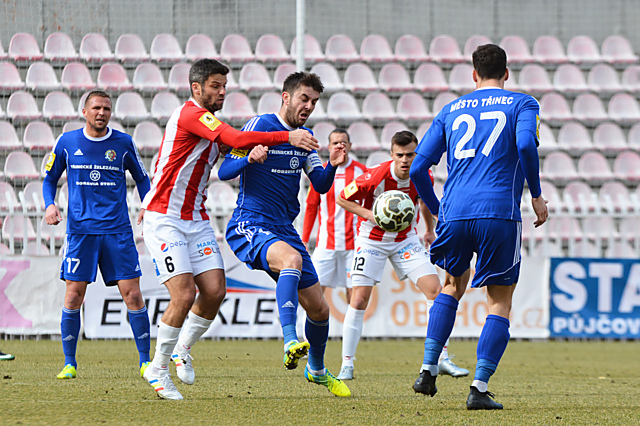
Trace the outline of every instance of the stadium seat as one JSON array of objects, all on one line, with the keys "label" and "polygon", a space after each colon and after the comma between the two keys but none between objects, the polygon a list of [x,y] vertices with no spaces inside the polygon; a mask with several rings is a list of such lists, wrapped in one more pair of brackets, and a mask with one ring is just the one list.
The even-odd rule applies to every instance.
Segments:
[{"label": "stadium seat", "polygon": [[460,64],[456,64],[452,69],[449,76],[449,90],[462,94],[470,93],[476,89],[476,84],[473,79],[473,67],[469,64],[464,63]]},{"label": "stadium seat", "polygon": [[612,180],[614,176],[607,160],[603,155],[598,152],[587,152],[580,157],[577,168],[579,176],[592,184],[600,184],[608,180]]},{"label": "stadium seat", "polygon": [[[66,228],[62,223],[56,226],[52,225],[48,225],[46,222],[46,218],[43,216],[40,222],[41,232],[41,236],[45,241],[50,242],[52,237],[54,238],[54,244],[61,244],[65,240],[66,236]],[[49,253],[49,248],[45,247],[46,251],[41,255],[45,255]]]},{"label": "stadium seat", "polygon": [[139,36],[135,34],[122,34],[117,38],[115,49],[115,58],[123,63],[124,66],[131,67],[135,66],[140,63],[149,60],[149,55],[146,50],[144,44]]},{"label": "stadium seat", "polygon": [[35,99],[31,94],[24,91],[16,91],[11,94],[7,104],[7,116],[12,120],[14,124],[38,119],[42,117],[42,116],[38,109]]},{"label": "stadium seat", "polygon": [[522,91],[518,83],[516,77],[510,74],[509,79],[505,80],[504,89],[507,90],[515,92],[522,92]]},{"label": "stadium seat", "polygon": [[585,240],[594,241],[598,245],[605,241],[612,241],[620,237],[620,234],[614,225],[613,218],[609,215],[599,215],[591,215],[587,216],[582,219],[582,227],[584,232]]},{"label": "stadium seat", "polygon": [[396,119],[397,115],[389,98],[386,94],[379,92],[369,93],[364,99],[362,106],[362,114],[363,118],[378,126],[389,121]]},{"label": "stadium seat", "polygon": [[612,96],[609,102],[608,109],[609,118],[623,125],[632,125],[640,120],[640,108],[637,101],[632,95],[625,93],[619,93]]},{"label": "stadium seat", "polygon": [[384,125],[381,131],[380,138],[380,144],[383,149],[391,150],[391,140],[394,135],[399,131],[408,130],[408,126],[404,123],[397,121],[391,121]]},{"label": "stadium seat", "polygon": [[89,64],[98,64],[111,61],[115,58],[105,37],[99,33],[88,33],[83,38],[79,49],[79,53],[82,60]]},{"label": "stadium seat", "polygon": [[[86,122],[84,122],[77,120],[67,121],[63,126],[63,130],[62,131],[63,133],[83,128],[86,126]],[[110,120],[109,124],[110,125],[108,126],[113,128],[114,120]]]},{"label": "stadium seat", "polygon": [[272,34],[264,34],[257,39],[255,50],[255,56],[257,60],[265,64],[273,65],[289,61],[290,59],[282,40],[278,35]]},{"label": "stadium seat", "polygon": [[563,204],[570,213],[575,214],[591,214],[599,212],[599,205],[598,198],[591,188],[586,182],[574,181],[566,185],[563,192]]},{"label": "stadium seat", "polygon": [[361,59],[352,40],[349,36],[342,34],[337,34],[331,36],[327,41],[325,49],[325,56],[326,60],[334,63],[338,66],[342,66],[359,61]]},{"label": "stadium seat", "polygon": [[589,90],[584,76],[581,70],[576,65],[570,64],[563,64],[557,68],[554,74],[553,83],[556,90],[562,93],[566,96],[575,96],[578,94],[586,92]]},{"label": "stadium seat", "polygon": [[265,66],[261,64],[253,62],[242,65],[238,81],[241,90],[245,91],[251,95],[256,95],[273,90],[274,85]]},{"label": "stadium seat", "polygon": [[578,158],[583,152],[594,148],[592,140],[588,130],[584,125],[578,122],[573,121],[563,124],[558,134],[557,143],[558,143],[558,147],[571,155]]},{"label": "stadium seat", "polygon": [[191,65],[187,63],[177,63],[171,68],[168,79],[168,88],[172,90],[181,95],[186,95],[190,94],[189,76],[189,72]]},{"label": "stadium seat", "polygon": [[574,118],[565,97],[558,93],[545,93],[540,100],[540,118],[552,125],[556,126],[569,121]]},{"label": "stadium seat", "polygon": [[443,64],[452,64],[465,62],[466,58],[462,54],[459,46],[456,40],[452,36],[446,35],[436,35],[431,41],[429,51],[429,55],[432,61]]},{"label": "stadium seat", "polygon": [[637,258],[637,254],[635,249],[631,245],[625,241],[613,241],[605,250],[605,258],[611,259],[615,259],[624,258],[633,259]]},{"label": "stadium seat", "polygon": [[1,41],[0,39],[0,60],[4,60],[8,58],[8,55],[5,50]]},{"label": "stadium seat", "polygon": [[222,117],[233,125],[242,125],[251,118],[256,115],[255,111],[249,98],[244,92],[233,92],[227,94],[221,111]]},{"label": "stadium seat", "polygon": [[600,250],[597,245],[585,239],[584,240],[577,242],[574,246],[569,248],[569,257],[588,258],[600,258],[601,256]]},{"label": "stadium seat", "polygon": [[577,96],[573,104],[573,114],[574,118],[581,121],[588,126],[593,126],[609,119],[609,116],[605,110],[602,100],[596,95],[591,93],[584,93]]},{"label": "stadium seat", "polygon": [[113,111],[113,115],[122,122],[129,124],[135,124],[149,118],[149,114],[144,101],[140,94],[133,92],[124,92],[117,97]]},{"label": "stadium seat", "polygon": [[167,84],[163,76],[162,72],[158,67],[158,66],[152,63],[141,63],[136,68],[133,77],[132,82],[135,89],[136,90],[144,94],[152,94],[167,89]]},{"label": "stadium seat", "polygon": [[529,47],[526,41],[522,37],[515,35],[508,35],[503,37],[499,44],[505,51],[507,55],[508,61],[511,67],[521,67],[522,65],[535,62],[535,58],[531,55]]},{"label": "stadium seat", "polygon": [[432,123],[431,121],[428,121],[421,124],[416,131],[416,136],[418,140],[420,142],[430,127]]},{"label": "stadium seat", "polygon": [[257,105],[257,114],[260,115],[265,114],[276,113],[279,111],[282,104],[282,92],[268,92],[261,95]]},{"label": "stadium seat", "polygon": [[594,131],[593,136],[594,147],[599,151],[606,155],[612,155],[625,150],[629,149],[629,145],[627,143],[626,138],[621,128],[616,123],[606,122],[598,125]]},{"label": "stadium seat", "polygon": [[23,210],[22,207],[16,196],[15,191],[12,185],[8,182],[0,181],[0,213],[4,216],[5,214]]},{"label": "stadium seat", "polygon": [[449,85],[446,79],[443,71],[438,65],[429,63],[419,65],[414,75],[414,87],[424,93],[436,93],[447,92],[449,89]]},{"label": "stadium seat", "polygon": [[394,61],[395,57],[386,38],[384,36],[377,34],[369,34],[364,37],[360,46],[360,54],[361,60],[371,64],[375,64],[386,63]]},{"label": "stadium seat", "polygon": [[71,62],[66,65],[62,71],[61,82],[62,88],[71,93],[82,92],[95,89],[96,85],[92,78],[91,74],[87,67],[83,63],[75,62]]},{"label": "stadium seat", "polygon": [[153,156],[151,160],[149,168],[148,167],[149,178],[152,179],[156,171],[159,156],[159,152],[156,152]]},{"label": "stadium seat", "polygon": [[623,180],[637,182],[640,180],[640,155],[631,151],[627,151],[619,154],[615,159],[613,165],[613,172],[616,178]]},{"label": "stadium seat", "polygon": [[159,92],[152,99],[150,111],[151,117],[158,121],[161,125],[165,125],[171,116],[175,109],[179,107],[182,103],[178,97],[173,92]]},{"label": "stadium seat", "polygon": [[368,155],[365,164],[366,168],[370,168],[385,162],[393,159],[388,151],[374,151]]},{"label": "stadium seat", "polygon": [[544,35],[536,38],[532,50],[532,55],[537,63],[550,67],[554,67],[568,62],[568,59],[565,53],[563,46],[557,37],[549,35]]},{"label": "stadium seat", "polygon": [[[289,75],[297,71],[295,64],[289,63],[280,63],[274,72],[273,82],[275,90],[281,91],[285,80]],[[321,77],[322,82],[325,88],[324,93],[328,93],[327,83],[323,77]]]},{"label": "stadium seat", "polygon": [[15,91],[24,89],[25,85],[16,66],[12,62],[0,62],[0,94],[9,94]]},{"label": "stadium seat", "polygon": [[541,66],[537,64],[527,64],[520,71],[518,82],[520,89],[524,92],[535,96],[539,96],[546,93],[552,92],[554,88],[551,82],[548,72]]},{"label": "stadium seat", "polygon": [[26,75],[25,81],[26,87],[36,93],[45,93],[53,90],[57,90],[60,88],[60,84],[55,73],[55,72],[50,64],[45,62],[35,62],[30,65]]},{"label": "stadium seat", "polygon": [[210,37],[204,34],[195,34],[190,36],[186,44],[185,51],[185,56],[188,61],[194,62],[200,59],[206,58],[215,59],[219,59],[220,57],[214,43],[213,42]]},{"label": "stadium seat", "polygon": [[327,117],[340,125],[348,124],[354,121],[362,119],[362,115],[355,99],[351,94],[344,92],[336,92],[329,99],[327,107]]},{"label": "stadium seat", "polygon": [[230,34],[225,36],[222,42],[220,50],[220,55],[221,59],[235,67],[241,66],[242,64],[255,61],[255,57],[247,40],[244,36],[237,34]]},{"label": "stadium seat", "polygon": [[380,71],[378,78],[378,85],[380,89],[386,92],[391,96],[410,91],[414,89],[414,87],[407,71],[402,65],[394,63],[389,64],[385,64]]},{"label": "stadium seat", "polygon": [[71,39],[67,34],[59,32],[57,33],[53,33],[48,36],[45,42],[44,49],[44,58],[53,64],[63,64],[69,62],[78,60],[79,56],[75,49],[75,48]]},{"label": "stadium seat", "polygon": [[35,38],[30,33],[17,33],[12,36],[8,50],[8,56],[16,63],[21,66],[34,61],[39,61],[43,59],[43,56],[40,50],[40,48]]},{"label": "stadium seat", "polygon": [[163,139],[163,131],[156,123],[149,121],[142,121],[136,125],[132,137],[138,149],[142,154],[147,155],[158,151]]},{"label": "stadium seat", "polygon": [[27,125],[24,131],[23,142],[24,147],[32,151],[47,151],[52,150],[55,144],[55,140],[52,129],[46,122],[40,121],[30,121]]},{"label": "stadium seat", "polygon": [[4,121],[0,121],[0,152],[5,152],[15,150],[22,149],[23,145],[18,138],[16,131],[14,127],[11,123]]},{"label": "stadium seat", "polygon": [[115,94],[122,92],[131,90],[134,88],[130,81],[124,68],[122,65],[115,63],[107,63],[102,65],[99,71],[97,79],[97,84],[99,88]]},{"label": "stadium seat", "polygon": [[429,109],[423,96],[417,93],[411,92],[402,95],[398,100],[396,110],[398,118],[411,124],[412,125],[419,125],[425,121],[433,119],[433,115]]},{"label": "stadium seat", "polygon": [[[310,72],[318,75],[321,79],[325,89],[325,93],[329,94],[344,90],[344,86],[341,80],[338,72],[334,65],[330,63],[323,62],[321,63],[317,63],[312,66]],[[282,86],[280,84],[280,89]]]},{"label": "stadium seat", "polygon": [[[2,119],[6,117],[6,115],[3,109],[2,108],[1,103],[0,105],[0,119]],[[0,174],[0,178],[2,177]]]},{"label": "stadium seat", "polygon": [[43,196],[42,181],[32,181],[27,183],[24,188],[19,194],[20,201],[23,207],[23,211],[30,212],[43,212],[45,208],[45,201]]},{"label": "stadium seat", "polygon": [[409,66],[414,66],[418,64],[429,60],[430,58],[427,54],[422,40],[417,36],[409,34],[404,34],[397,39],[394,50],[394,55],[397,61],[408,65]]},{"label": "stadium seat", "polygon": [[[554,213],[566,210],[567,208],[566,203],[563,202],[558,190],[555,185],[550,182],[542,180],[540,183],[543,197],[548,201],[548,209],[550,213]],[[527,201],[526,206],[524,206],[524,200],[522,205],[527,208],[531,210],[531,214],[534,213],[531,206],[531,197],[529,191],[525,190],[522,195],[527,195]]]},{"label": "stadium seat", "polygon": [[566,182],[578,179],[578,174],[571,158],[569,155],[563,152],[553,152],[549,154],[544,158],[541,174],[541,178],[549,180],[556,184],[562,184]]},{"label": "stadium seat", "polygon": [[533,246],[534,243],[538,243],[536,246],[537,251],[529,252],[531,256],[548,256],[548,254],[542,254],[541,251],[537,252],[541,246],[545,246],[548,251],[549,246],[553,246],[554,242],[550,241],[547,237],[548,227],[548,223],[541,227],[535,228],[533,224],[535,220],[535,216],[522,216],[522,241],[524,246]]},{"label": "stadium seat", "polygon": [[631,213],[634,211],[634,207],[631,201],[629,191],[623,183],[614,181],[610,181],[604,183],[598,192],[598,200],[604,211],[610,214]]},{"label": "stadium seat", "polygon": [[[321,62],[325,60],[325,56],[323,52],[319,42],[314,36],[309,34],[305,34],[304,37],[303,56],[306,63],[314,63]],[[290,56],[291,60],[295,62],[297,57],[297,38],[293,38],[290,50]]]},{"label": "stadium seat", "polygon": [[624,90],[628,91],[632,93],[636,94],[640,93],[640,65],[629,65],[623,71],[621,80]]},{"label": "stadium seat", "polygon": [[623,67],[628,65],[638,63],[638,56],[635,54],[632,46],[628,39],[620,35],[612,35],[604,39],[601,47],[602,59],[614,65],[614,66]]},{"label": "stadium seat", "polygon": [[562,241],[566,242],[572,240],[576,242],[580,241],[585,237],[580,224],[577,219],[573,217],[562,216],[560,217],[550,217],[546,225],[548,228],[548,235],[551,240],[558,241]]},{"label": "stadium seat", "polygon": [[602,61],[598,48],[594,40],[590,36],[582,35],[578,35],[570,39],[567,48],[567,56],[570,61],[578,65],[585,67],[590,67],[595,64]]},{"label": "stadium seat", "polygon": [[346,90],[356,94],[365,94],[378,90],[379,88],[372,70],[366,64],[360,63],[353,63],[348,66],[344,75],[344,86]]},{"label": "stadium seat", "polygon": [[316,122],[327,120],[328,116],[324,108],[322,100],[319,100],[316,104],[313,112],[307,120],[307,126],[313,126]]},{"label": "stadium seat", "polygon": [[366,122],[357,121],[353,123],[348,127],[347,131],[350,137],[350,140],[352,144],[352,150],[357,153],[362,152],[371,152],[380,149],[380,144],[376,133],[372,125]]},{"label": "stadium seat", "polygon": [[42,109],[43,117],[51,123],[61,124],[66,121],[71,120],[77,117],[77,114],[69,97],[65,92],[55,91],[47,95],[44,100]]},{"label": "stadium seat", "polygon": [[439,113],[442,108],[454,100],[458,99],[457,95],[451,92],[446,92],[442,93],[439,93],[434,100],[432,108],[432,111],[435,117]]},{"label": "stadium seat", "polygon": [[327,152],[328,150],[329,135],[336,127],[333,123],[325,121],[316,123],[313,127],[313,131],[314,135],[318,141],[320,147],[319,151]]},{"label": "stadium seat", "polygon": [[491,44],[492,42],[490,38],[484,35],[470,35],[465,42],[463,49],[463,55],[467,61],[471,62],[473,53],[477,48],[478,46],[487,44]]},{"label": "stadium seat", "polygon": [[228,182],[221,181],[217,181],[210,184],[207,188],[207,199],[205,203],[206,207],[210,210],[212,216],[225,217],[232,213],[236,206],[237,195],[234,189]]},{"label": "stadium seat", "polygon": [[185,59],[185,56],[177,39],[173,34],[162,33],[156,35],[152,40],[149,53],[150,53],[150,58],[161,66],[168,67]]},{"label": "stadium seat", "polygon": [[640,236],[640,218],[635,215],[631,217],[622,217],[619,224],[620,228],[620,234],[617,236],[623,235],[625,240],[630,242],[635,241],[636,247]]},{"label": "stadium seat", "polygon": [[10,214],[4,218],[2,225],[2,239],[5,241],[9,241],[12,237],[14,241],[18,241],[24,244],[25,242],[25,235],[27,241],[32,241],[36,239],[36,235],[35,230],[31,221],[28,217],[22,214]]},{"label": "stadium seat", "polygon": [[8,154],[5,161],[4,170],[5,178],[14,181],[26,181],[36,179],[40,176],[38,173],[32,159],[28,153],[20,151],[15,151]]},{"label": "stadium seat", "polygon": [[593,66],[589,72],[587,82],[589,89],[590,90],[596,93],[601,97],[610,96],[615,93],[623,91],[624,89],[620,82],[617,72],[612,66],[605,64],[598,64]]},{"label": "stadium seat", "polygon": [[636,151],[640,151],[640,123],[635,123],[629,130],[627,138],[628,144],[630,148]]},{"label": "stadium seat", "polygon": [[545,155],[551,152],[555,151],[559,149],[559,147],[554,134],[550,127],[545,123],[540,123],[539,134],[539,144],[538,150],[541,155]]}]

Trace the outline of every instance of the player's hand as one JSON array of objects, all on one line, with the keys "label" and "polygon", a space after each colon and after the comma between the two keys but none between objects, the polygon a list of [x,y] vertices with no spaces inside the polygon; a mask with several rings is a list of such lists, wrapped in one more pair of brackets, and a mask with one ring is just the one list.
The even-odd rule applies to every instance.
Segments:
[{"label": "player's hand", "polygon": [[47,224],[50,225],[57,225],[62,221],[62,217],[60,212],[56,205],[55,204],[51,204],[46,208],[45,215],[45,219]]},{"label": "player's hand", "polygon": [[377,224],[375,220],[374,215],[372,210],[366,210],[366,213],[364,213],[363,219],[370,221],[373,225],[377,226]]},{"label": "player's hand", "polygon": [[268,152],[268,148],[262,145],[258,145],[251,150],[248,157],[248,161],[250,164],[255,162],[263,164],[267,158]]},{"label": "player's hand", "polygon": [[230,146],[220,143],[219,144],[219,154],[223,157],[230,152],[232,148]]},{"label": "player's hand", "polygon": [[424,235],[424,241],[425,248],[426,248],[430,247],[433,242],[435,241],[436,237],[435,231],[433,230],[427,230]]},{"label": "player's hand", "polygon": [[536,215],[536,221],[533,223],[536,228],[540,226],[545,223],[548,218],[548,212],[547,205],[548,201],[546,200],[541,195],[537,198],[532,198],[532,201],[531,201],[533,209]]},{"label": "player's hand", "polygon": [[346,163],[348,158],[345,147],[345,144],[341,143],[333,146],[330,152],[330,162],[333,167],[337,167],[342,165]]},{"label": "player's hand", "polygon": [[289,138],[288,142],[292,145],[306,150],[307,151],[316,150],[320,147],[316,138],[311,135],[307,130],[302,129],[298,129],[293,131],[289,132]]},{"label": "player's hand", "polygon": [[143,221],[144,216],[145,212],[145,209],[140,209],[137,220],[137,224],[140,225]]}]

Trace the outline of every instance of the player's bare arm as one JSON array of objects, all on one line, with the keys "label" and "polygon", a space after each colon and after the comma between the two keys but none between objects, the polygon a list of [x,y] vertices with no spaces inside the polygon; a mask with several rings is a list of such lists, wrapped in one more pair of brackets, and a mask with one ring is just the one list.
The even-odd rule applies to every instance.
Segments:
[{"label": "player's bare arm", "polygon": [[373,212],[369,209],[363,207],[356,202],[347,200],[342,197],[341,193],[340,196],[336,198],[336,203],[341,207],[347,211],[357,215],[362,218],[371,222],[375,223]]},{"label": "player's bare arm", "polygon": [[60,212],[56,205],[55,204],[51,204],[46,208],[45,215],[45,219],[47,224],[50,225],[57,225],[62,221],[62,217]]},{"label": "player's bare arm", "polygon": [[547,205],[548,201],[544,199],[542,195],[536,198],[532,198],[532,206],[536,215],[536,221],[533,223],[536,228],[540,226],[545,223],[548,218],[548,210]]},{"label": "player's bare arm", "polygon": [[258,163],[262,164],[267,159],[268,151],[268,147],[261,145],[257,145],[259,146],[254,147],[249,154],[248,159],[248,163]]},{"label": "player's bare arm", "polygon": [[314,150],[318,150],[320,147],[316,138],[312,135],[306,130],[302,129],[298,129],[293,131],[289,132],[289,138],[288,142],[292,145],[309,151]]}]

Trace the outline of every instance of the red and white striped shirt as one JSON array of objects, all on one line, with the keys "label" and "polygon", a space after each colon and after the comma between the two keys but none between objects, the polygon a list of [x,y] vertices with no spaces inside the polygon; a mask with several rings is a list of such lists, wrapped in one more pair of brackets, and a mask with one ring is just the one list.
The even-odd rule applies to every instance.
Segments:
[{"label": "red and white striped shirt", "polygon": [[366,172],[366,166],[350,158],[346,164],[337,168],[333,184],[330,190],[325,194],[320,194],[311,186],[307,197],[302,236],[303,242],[307,243],[319,212],[319,222],[316,248],[331,250],[353,250],[355,233],[354,226],[354,215],[337,206],[336,199],[345,187],[356,178]]},{"label": "red and white striped shirt", "polygon": [[187,220],[209,220],[204,203],[206,199],[205,188],[212,166],[216,163],[219,153],[219,144],[225,144],[234,148],[249,149],[261,144],[270,146],[287,142],[289,137],[288,132],[241,132],[218,120],[213,114],[191,99],[174,110],[167,124],[150,190],[142,203],[142,208]]}]

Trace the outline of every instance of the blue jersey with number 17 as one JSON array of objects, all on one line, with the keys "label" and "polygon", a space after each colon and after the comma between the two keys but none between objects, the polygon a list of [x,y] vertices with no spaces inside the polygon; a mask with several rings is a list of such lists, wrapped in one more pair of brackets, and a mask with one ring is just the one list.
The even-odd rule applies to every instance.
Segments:
[{"label": "blue jersey with number 17", "polygon": [[529,95],[507,91],[496,87],[485,87],[463,96],[447,105],[438,113],[431,126],[417,147],[416,152],[430,159],[436,165],[445,151],[447,155],[448,176],[444,186],[439,215],[439,222],[483,218],[494,218],[521,221],[520,206],[525,177],[520,162],[516,143],[519,132],[532,132],[538,142],[539,103]]}]

